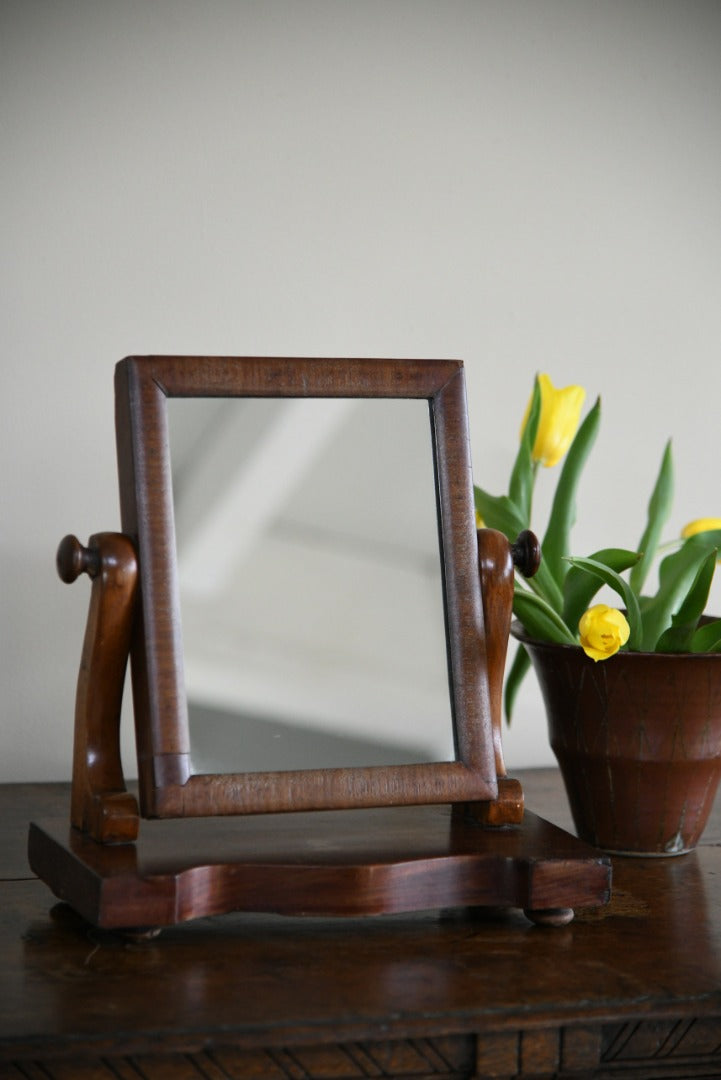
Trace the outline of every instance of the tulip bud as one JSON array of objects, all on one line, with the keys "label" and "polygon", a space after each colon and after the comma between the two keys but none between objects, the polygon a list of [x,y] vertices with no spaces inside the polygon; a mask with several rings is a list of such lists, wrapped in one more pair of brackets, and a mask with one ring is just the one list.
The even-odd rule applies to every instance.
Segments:
[{"label": "tulip bud", "polygon": [[606,659],[615,654],[628,640],[630,633],[629,624],[621,611],[603,604],[598,604],[586,610],[579,623],[579,631],[581,644],[586,654],[595,661]]},{"label": "tulip bud", "polygon": [[690,522],[682,529],[681,536],[685,539],[697,534],[709,531],[721,530],[721,518],[708,517],[694,520]]},{"label": "tulip bud", "polygon": [[[555,466],[567,451],[576,433],[585,397],[585,391],[582,387],[574,385],[561,389],[555,389],[548,374],[539,374],[538,379],[541,395],[541,410],[537,432],[532,454],[533,460],[547,467]],[[523,432],[526,425],[531,405],[530,401],[521,427]]]}]

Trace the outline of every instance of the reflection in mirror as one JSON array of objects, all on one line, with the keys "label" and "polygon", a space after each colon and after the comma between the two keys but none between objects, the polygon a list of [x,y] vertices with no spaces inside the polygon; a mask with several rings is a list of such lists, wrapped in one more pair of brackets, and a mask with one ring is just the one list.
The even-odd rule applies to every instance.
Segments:
[{"label": "reflection in mirror", "polygon": [[454,759],[431,434],[426,400],[215,398],[174,398],[168,402],[186,682],[194,772],[234,772],[441,761]]}]

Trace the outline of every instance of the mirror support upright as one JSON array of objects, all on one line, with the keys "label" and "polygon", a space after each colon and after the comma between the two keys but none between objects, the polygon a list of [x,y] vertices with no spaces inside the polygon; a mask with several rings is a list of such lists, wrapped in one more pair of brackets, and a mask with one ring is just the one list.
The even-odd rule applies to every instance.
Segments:
[{"label": "mirror support upright", "polygon": [[534,534],[527,530],[521,533],[512,545],[500,531],[484,528],[477,531],[479,573],[483,606],[492,734],[498,789],[496,800],[468,804],[465,810],[481,823],[490,826],[518,825],[523,821],[524,801],[522,786],[518,780],[508,777],[503,754],[502,736],[503,686],[512,612],[515,567],[528,579],[538,571],[541,559],[540,543]]},{"label": "mirror support upright", "polygon": [[125,788],[120,749],[120,717],[124,682],[128,661],[138,577],[135,550],[129,537],[116,533],[102,533],[90,537],[87,549],[73,536],[66,536],[59,545],[56,562],[59,576],[66,583],[73,583],[81,573],[86,573],[93,580],[76,695],[71,812],[72,825],[101,843],[128,843],[138,838],[139,814],[136,798]]}]

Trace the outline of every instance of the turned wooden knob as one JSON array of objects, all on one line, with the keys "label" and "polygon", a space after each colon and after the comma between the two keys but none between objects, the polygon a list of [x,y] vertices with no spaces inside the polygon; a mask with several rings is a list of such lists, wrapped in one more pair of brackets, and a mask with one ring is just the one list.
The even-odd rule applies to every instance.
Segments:
[{"label": "turned wooden knob", "polygon": [[511,546],[511,552],[514,564],[525,577],[530,578],[538,571],[541,561],[541,545],[535,534],[529,530],[524,530],[518,536],[515,542]]},{"label": "turned wooden knob", "polygon": [[72,583],[83,573],[87,573],[91,578],[97,575],[99,567],[99,556],[97,550],[84,547],[74,535],[66,535],[59,544],[56,557],[56,565],[59,576],[64,583]]}]

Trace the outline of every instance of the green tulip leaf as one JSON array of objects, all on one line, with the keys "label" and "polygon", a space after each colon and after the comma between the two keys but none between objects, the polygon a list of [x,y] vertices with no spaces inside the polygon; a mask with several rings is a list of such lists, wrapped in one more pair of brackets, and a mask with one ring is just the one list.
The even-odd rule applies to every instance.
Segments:
[{"label": "green tulip leaf", "polygon": [[690,651],[695,653],[708,652],[717,652],[721,651],[721,620],[714,620],[700,626],[695,632],[691,641]]},{"label": "green tulip leaf", "polygon": [[643,614],[644,633],[642,648],[646,651],[654,651],[661,637],[672,624],[673,614],[678,611],[694,584],[702,563],[714,549],[721,547],[721,530],[714,530],[695,535],[685,540],[680,548],[662,561],[659,570],[659,587],[655,596],[644,603]]},{"label": "green tulip leaf", "polygon": [[530,657],[524,646],[519,644],[513,661],[507,675],[504,691],[504,708],[507,724],[510,725],[517,695],[521,684],[531,665]]},{"label": "green tulip leaf", "polygon": [[672,617],[671,626],[662,633],[656,645],[656,652],[690,652],[694,634],[697,629],[699,619],[705,608],[714,574],[718,550],[712,549],[702,561],[690,588],[677,612]]},{"label": "green tulip leaf", "polygon": [[721,549],[721,529],[714,529],[697,533],[687,538],[683,542],[683,546],[687,546],[708,552],[714,548]]},{"label": "green tulip leaf", "polygon": [[632,570],[630,576],[630,584],[637,596],[640,595],[649,570],[657,551],[662,529],[670,514],[673,496],[673,463],[670,439],[665,448],[658,476],[648,505],[647,522],[639,547],[642,557]]},{"label": "green tulip leaf", "polygon": [[[478,486],[474,486],[474,506],[482,518],[486,527],[496,529],[501,532],[513,543],[521,532],[527,528],[518,509],[508,496],[492,496]],[[529,583],[534,592],[543,597],[558,613],[562,609],[562,598],[560,590],[542,561],[539,569]]]},{"label": "green tulip leaf", "polygon": [[474,504],[484,523],[488,528],[495,529],[503,533],[512,543],[516,539],[519,533],[528,527],[518,508],[507,495],[493,496],[486,492],[478,486],[474,486]]},{"label": "green tulip leaf", "polygon": [[533,577],[525,579],[531,590],[543,599],[560,615],[562,611],[563,601],[561,590],[551,574],[542,555],[540,566]]},{"label": "green tulip leaf", "polygon": [[513,504],[517,507],[524,522],[523,528],[528,528],[530,523],[532,499],[536,472],[532,457],[532,453],[537,433],[541,412],[541,392],[538,377],[535,378],[528,418],[524,426],[517,455],[512,471],[509,488],[509,496]]},{"label": "green tulip leaf", "polygon": [[[563,589],[564,595],[563,619],[570,626],[575,626],[603,584],[601,579],[576,566],[569,566]],[[640,557],[639,553],[617,548],[602,549],[590,556],[593,561],[600,563],[619,574],[635,564]]]},{"label": "green tulip leaf", "polygon": [[588,456],[598,434],[601,412],[601,403],[599,398],[580,426],[570,447],[563,465],[555,492],[548,525],[542,544],[544,561],[556,583],[561,585],[569,569],[564,560],[570,545],[570,533],[576,519],[576,494],[580,478]]},{"label": "green tulip leaf", "polygon": [[601,562],[590,558],[568,557],[568,563],[596,577],[616,591],[624,602],[630,630],[628,645],[629,650],[637,651],[641,648],[642,636],[642,625],[641,614],[637,597],[628,583],[615,571]]},{"label": "green tulip leaf", "polygon": [[543,598],[516,583],[513,602],[513,612],[531,637],[558,644],[578,644],[577,640],[554,608]]}]

